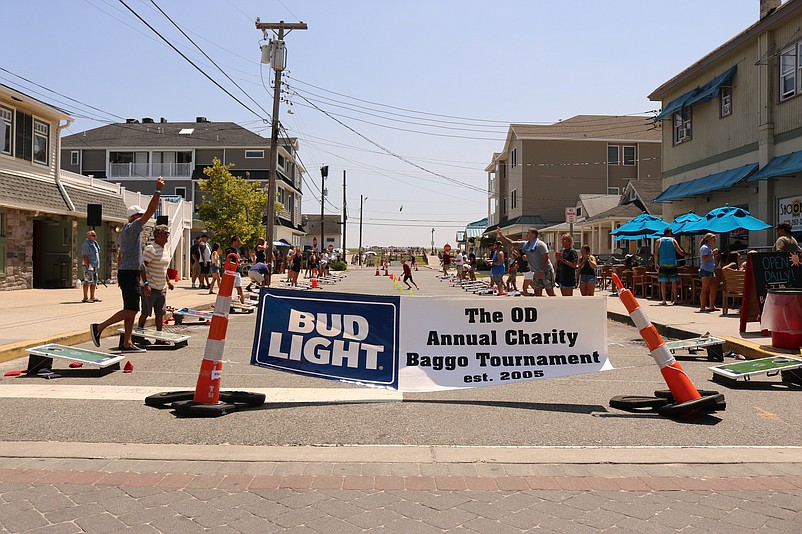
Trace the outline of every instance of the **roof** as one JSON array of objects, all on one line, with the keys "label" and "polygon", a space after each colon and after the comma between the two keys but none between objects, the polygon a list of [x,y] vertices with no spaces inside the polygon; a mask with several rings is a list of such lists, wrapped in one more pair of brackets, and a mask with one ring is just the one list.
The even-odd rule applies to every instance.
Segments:
[{"label": "roof", "polygon": [[[652,204],[653,200],[660,194],[662,189],[660,180],[629,180],[627,187],[633,188],[644,201],[649,204],[649,210],[653,216],[662,216],[662,204]],[[633,204],[627,204],[625,205],[617,205],[602,212],[591,215],[589,214],[588,218],[579,222],[578,224],[583,224],[602,220],[610,218],[631,218],[644,212]]]},{"label": "roof", "polygon": [[25,210],[32,210],[50,213],[77,215],[85,216],[87,211],[87,204],[101,204],[103,208],[103,219],[127,220],[127,207],[119,194],[84,187],[80,187],[67,183],[61,183],[64,191],[76,210],[71,210],[69,205],[54,179],[38,178],[11,172],[0,171],[0,205]]},{"label": "roof", "polygon": [[[61,147],[67,149],[86,149],[115,147],[128,148],[173,147],[177,148],[230,147],[269,147],[270,140],[252,132],[233,122],[155,122],[153,123],[129,123],[108,125],[64,137],[61,142]],[[179,134],[180,130],[193,131],[188,134]]]},{"label": "roof", "polygon": [[656,129],[652,117],[646,116],[579,115],[550,125],[511,124],[509,129],[520,139],[600,140],[615,141],[625,141],[662,142],[662,135],[660,129]]},{"label": "roof", "polygon": [[694,79],[697,73],[707,68],[714,66],[720,60],[740,46],[754,39],[758,39],[760,34],[783,23],[786,18],[794,15],[797,10],[802,9],[802,0],[787,0],[771,14],[758,21],[703,57],[699,60],[655,89],[647,98],[652,101],[660,101],[668,93],[675,90],[683,84]]},{"label": "roof", "polygon": [[586,217],[592,217],[597,214],[608,210],[618,205],[620,199],[620,195],[585,194],[584,194],[579,194],[579,200],[583,206]]}]

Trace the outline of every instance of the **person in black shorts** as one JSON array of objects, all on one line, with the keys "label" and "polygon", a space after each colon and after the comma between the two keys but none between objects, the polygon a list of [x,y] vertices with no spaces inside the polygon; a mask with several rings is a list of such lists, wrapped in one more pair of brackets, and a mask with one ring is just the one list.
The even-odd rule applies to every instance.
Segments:
[{"label": "person in black shorts", "polygon": [[119,234],[118,273],[117,279],[121,290],[123,301],[123,308],[101,323],[90,323],[90,332],[91,338],[96,347],[100,347],[101,335],[104,329],[121,321],[125,322],[123,341],[120,348],[121,352],[144,352],[145,350],[133,344],[132,335],[134,321],[140,309],[140,271],[143,267],[143,255],[141,239],[142,229],[159,207],[160,191],[164,184],[164,180],[161,176],[157,179],[155,191],[146,210],[138,205],[130,206],[127,211],[128,221],[123,227]]}]

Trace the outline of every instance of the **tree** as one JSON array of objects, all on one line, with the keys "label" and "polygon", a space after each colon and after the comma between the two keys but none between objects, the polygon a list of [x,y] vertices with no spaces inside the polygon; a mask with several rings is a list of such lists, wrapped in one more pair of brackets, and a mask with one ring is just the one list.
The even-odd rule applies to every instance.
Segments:
[{"label": "tree", "polygon": [[[199,180],[199,187],[204,194],[197,209],[198,216],[204,223],[208,231],[216,236],[224,245],[230,236],[238,235],[245,246],[253,248],[258,237],[264,235],[264,227],[262,223],[262,217],[266,210],[268,199],[267,191],[262,190],[260,182],[248,180],[232,175],[230,171],[234,164],[222,165],[221,160],[215,158],[211,167],[207,167],[203,171],[208,178]],[[276,213],[283,212],[283,204],[276,202]]]}]

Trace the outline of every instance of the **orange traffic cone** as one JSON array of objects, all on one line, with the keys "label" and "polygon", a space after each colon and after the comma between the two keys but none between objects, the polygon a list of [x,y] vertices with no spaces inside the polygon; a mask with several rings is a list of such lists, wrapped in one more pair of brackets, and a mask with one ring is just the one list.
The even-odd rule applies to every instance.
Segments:
[{"label": "orange traffic cone", "polygon": [[619,291],[619,297],[626,308],[641,336],[646,343],[653,358],[659,367],[662,375],[674,399],[674,403],[661,406],[659,410],[661,415],[680,415],[697,411],[702,409],[715,411],[717,405],[724,402],[723,395],[715,394],[703,397],[696,388],[668,348],[657,330],[640,307],[635,297],[629,290],[624,288],[620,278],[614,273],[612,277]]},{"label": "orange traffic cone", "polygon": [[316,277],[311,279],[311,288],[319,288],[319,286],[318,277],[317,279]]},{"label": "orange traffic cone", "polygon": [[134,369],[134,368],[133,364],[129,361],[128,360],[123,369],[124,374],[125,373],[132,373]]},{"label": "orange traffic cone", "polygon": [[379,268],[378,264],[376,267],[375,276],[380,276]]}]

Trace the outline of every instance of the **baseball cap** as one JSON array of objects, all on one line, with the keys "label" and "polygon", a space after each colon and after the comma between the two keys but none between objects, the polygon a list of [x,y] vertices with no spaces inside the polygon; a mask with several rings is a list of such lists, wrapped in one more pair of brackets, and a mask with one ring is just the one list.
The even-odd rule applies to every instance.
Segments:
[{"label": "baseball cap", "polygon": [[145,211],[141,206],[137,205],[132,205],[134,206],[129,207],[127,211],[127,217],[129,218],[135,215],[145,213]]}]

